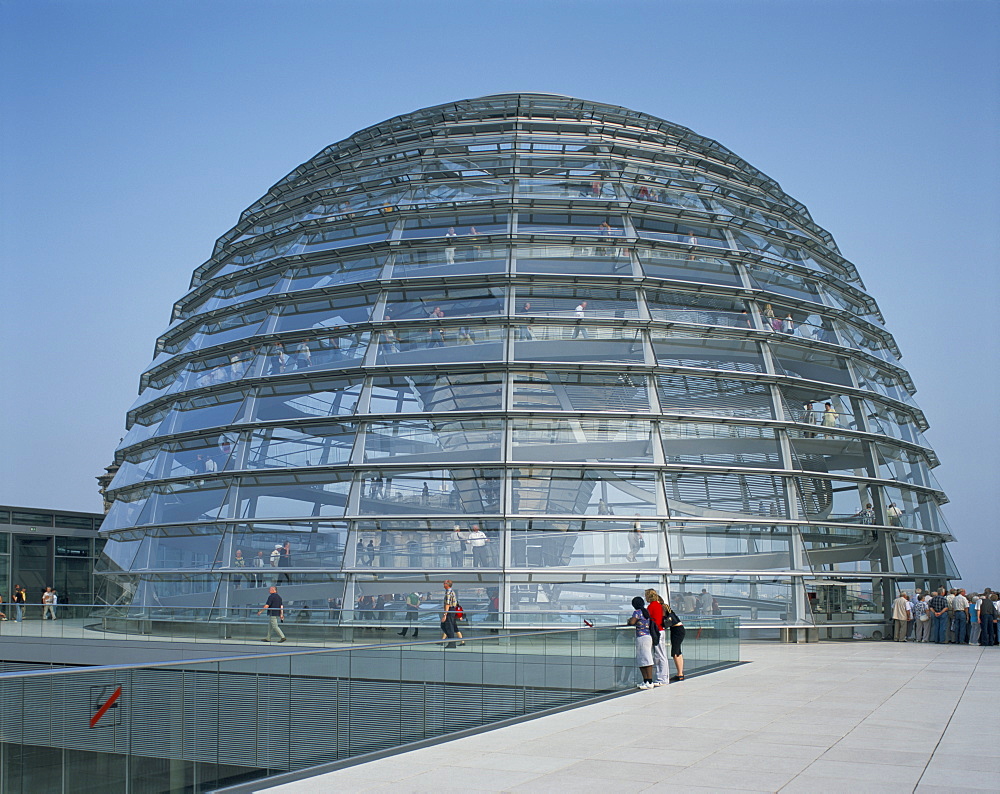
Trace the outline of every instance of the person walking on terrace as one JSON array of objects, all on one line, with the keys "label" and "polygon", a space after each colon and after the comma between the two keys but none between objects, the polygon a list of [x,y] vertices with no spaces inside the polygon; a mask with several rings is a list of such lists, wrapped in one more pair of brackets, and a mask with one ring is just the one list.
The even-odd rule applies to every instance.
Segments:
[{"label": "person walking on terrace", "polygon": [[446,580],[442,583],[444,587],[443,610],[441,623],[442,633],[442,640],[447,639],[450,641],[444,647],[451,649],[457,647],[454,641],[456,636],[461,637],[457,629],[457,612],[458,604],[456,592],[452,588],[453,584],[452,580]]},{"label": "person walking on terrace", "polygon": [[417,623],[419,616],[419,608],[420,598],[419,594],[414,591],[406,595],[405,600],[408,625],[398,632],[399,636],[405,637],[410,628],[413,632],[412,636],[415,640],[418,637],[419,627]]},{"label": "person walking on terrace", "polygon": [[270,642],[272,633],[276,634],[278,638],[277,642],[281,643],[287,640],[279,625],[279,621],[283,622],[284,618],[283,600],[277,591],[277,587],[271,586],[269,589],[269,595],[263,608],[258,611],[257,615],[261,615],[266,609],[269,621],[267,634],[265,642]]}]

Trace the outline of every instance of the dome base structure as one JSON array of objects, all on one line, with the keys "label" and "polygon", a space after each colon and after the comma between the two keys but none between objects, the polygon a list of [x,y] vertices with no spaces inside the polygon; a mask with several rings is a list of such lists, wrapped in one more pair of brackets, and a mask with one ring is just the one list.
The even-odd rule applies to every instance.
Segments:
[{"label": "dome base structure", "polygon": [[939,462],[922,435],[927,424],[878,307],[831,237],[775,182],[717,143],[667,121],[623,108],[552,95],[503,94],[428,108],[362,130],[292,171],[246,211],[197,270],[147,368],[117,455],[101,570],[108,600],[149,615],[205,609],[225,618],[260,605],[271,584],[310,621],[357,627],[378,618],[406,620],[405,595],[439,593],[441,580],[451,578],[474,625],[518,627],[619,620],[634,594],[657,588],[684,615],[737,615],[752,628],[816,626],[848,636],[880,623],[897,590],[938,585],[958,575],[946,546],[952,538],[939,508],[947,500],[930,472]]}]

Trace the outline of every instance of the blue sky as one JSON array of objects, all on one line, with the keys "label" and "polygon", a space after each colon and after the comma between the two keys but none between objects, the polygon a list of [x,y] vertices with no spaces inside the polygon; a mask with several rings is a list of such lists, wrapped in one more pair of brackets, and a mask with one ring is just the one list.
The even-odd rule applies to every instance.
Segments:
[{"label": "blue sky", "polygon": [[855,262],[897,339],[932,427],[927,435],[944,463],[935,472],[952,500],[945,512],[959,541],[952,549],[969,586],[998,585],[1000,477],[997,472],[1000,263],[998,134],[1000,122],[1000,4],[986,0],[847,2],[693,0],[689,2],[303,2],[0,0],[0,252],[5,299],[0,317],[0,407],[4,444],[0,502],[84,510],[100,509],[94,479],[110,461],[153,344],[196,267],[243,210],[296,165],[363,126],[430,104],[503,91],[550,91],[628,106],[674,121],[717,140],[774,178],[835,236],[845,255]]}]

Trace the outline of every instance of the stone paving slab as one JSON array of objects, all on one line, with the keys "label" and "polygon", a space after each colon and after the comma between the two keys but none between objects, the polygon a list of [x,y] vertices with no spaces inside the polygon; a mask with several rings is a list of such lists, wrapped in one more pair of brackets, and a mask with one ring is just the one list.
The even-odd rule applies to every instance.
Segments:
[{"label": "stone paving slab", "polygon": [[1000,674],[1000,648],[881,642],[857,642],[802,645],[744,644],[743,657],[749,664],[538,719],[267,789],[268,794],[323,794],[327,792],[598,792],[761,792],[860,793],[1000,791],[1000,759],[993,753],[975,754],[969,737],[988,735],[993,749],[999,739],[995,720]]}]

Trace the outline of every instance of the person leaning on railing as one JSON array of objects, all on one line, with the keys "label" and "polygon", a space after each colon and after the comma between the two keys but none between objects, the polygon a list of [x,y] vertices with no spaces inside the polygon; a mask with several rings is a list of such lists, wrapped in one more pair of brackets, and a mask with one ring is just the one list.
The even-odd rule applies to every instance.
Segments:
[{"label": "person leaning on railing", "polygon": [[633,612],[628,621],[628,625],[635,627],[635,641],[636,663],[644,680],[638,688],[644,690],[654,688],[653,678],[654,664],[653,647],[654,647],[650,629],[651,619],[642,597],[637,596],[632,599]]}]

